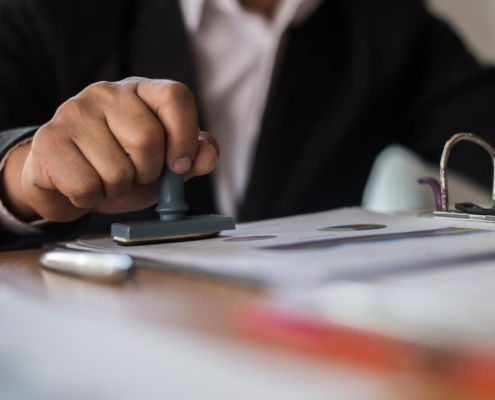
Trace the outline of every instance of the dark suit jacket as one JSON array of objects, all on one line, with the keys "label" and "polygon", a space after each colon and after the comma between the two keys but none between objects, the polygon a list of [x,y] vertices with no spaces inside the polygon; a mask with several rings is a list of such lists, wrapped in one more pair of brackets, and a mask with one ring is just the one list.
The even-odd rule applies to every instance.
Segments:
[{"label": "dark suit jacket", "polygon": [[[285,50],[279,59],[265,112],[251,178],[240,214],[240,220],[256,220],[359,204],[364,186],[374,158],[383,147],[393,142],[408,146],[426,158],[438,162],[444,141],[458,131],[472,131],[495,143],[495,77],[494,70],[480,67],[448,26],[429,15],[420,0],[326,0],[303,25],[287,30]],[[182,81],[197,93],[193,64],[177,0],[0,0],[0,157],[15,143],[36,132],[36,128],[19,129],[26,126],[38,126],[48,121],[60,104],[93,82],[102,80],[115,81],[132,75]],[[0,248],[15,248],[35,245],[48,240],[70,239],[84,231],[88,218],[69,224],[52,224],[46,227],[46,235],[22,237],[7,233],[0,234]],[[472,146],[463,144],[464,150],[454,152],[452,163],[476,179],[489,181],[491,171],[489,159]],[[209,177],[201,177],[186,183],[186,194],[192,213],[216,212]],[[92,221],[93,228],[107,227],[116,216],[98,217]],[[135,213],[134,218],[155,218],[153,210]]]}]

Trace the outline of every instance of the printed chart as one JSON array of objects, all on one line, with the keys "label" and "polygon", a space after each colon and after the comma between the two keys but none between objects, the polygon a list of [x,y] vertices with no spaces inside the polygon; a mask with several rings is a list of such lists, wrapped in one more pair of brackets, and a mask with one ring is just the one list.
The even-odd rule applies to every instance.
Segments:
[{"label": "printed chart", "polygon": [[318,240],[303,242],[298,242],[273,246],[259,248],[265,250],[287,250],[289,251],[300,250],[327,249],[333,247],[356,244],[365,242],[367,243],[403,240],[421,238],[429,238],[437,236],[454,235],[481,233],[488,231],[471,228],[446,227],[437,229],[415,231],[373,235],[357,236],[341,238],[334,238],[322,240]]},{"label": "printed chart", "polygon": [[320,231],[331,231],[335,232],[356,231],[361,231],[381,229],[386,228],[386,225],[378,224],[351,224],[349,225],[341,225],[322,228],[318,229]]}]

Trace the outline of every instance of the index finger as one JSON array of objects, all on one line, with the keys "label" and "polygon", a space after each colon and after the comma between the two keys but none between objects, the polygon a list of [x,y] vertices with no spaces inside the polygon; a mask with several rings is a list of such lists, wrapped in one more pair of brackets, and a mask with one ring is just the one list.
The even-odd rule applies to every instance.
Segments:
[{"label": "index finger", "polygon": [[142,99],[155,114],[165,128],[166,140],[166,162],[170,169],[177,173],[183,174],[189,171],[191,167],[197,151],[198,143],[198,137],[200,133],[196,106],[193,94],[184,84],[172,81],[164,80],[150,80],[141,78],[137,80],[136,91],[137,96]]}]

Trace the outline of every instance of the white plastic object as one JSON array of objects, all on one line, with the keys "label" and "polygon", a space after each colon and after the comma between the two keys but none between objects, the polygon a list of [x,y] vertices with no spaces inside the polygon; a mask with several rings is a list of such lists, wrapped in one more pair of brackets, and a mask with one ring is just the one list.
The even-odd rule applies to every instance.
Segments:
[{"label": "white plastic object", "polygon": [[129,272],[133,264],[132,258],[125,254],[109,253],[65,251],[51,251],[44,254],[40,257],[40,262],[45,268],[56,271],[93,279],[112,280],[121,280],[125,278]]}]

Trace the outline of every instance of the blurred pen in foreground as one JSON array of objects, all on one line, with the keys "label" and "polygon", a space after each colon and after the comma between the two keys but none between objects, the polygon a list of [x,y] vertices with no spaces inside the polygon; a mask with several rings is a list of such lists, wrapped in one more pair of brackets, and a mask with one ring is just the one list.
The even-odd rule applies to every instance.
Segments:
[{"label": "blurred pen in foreground", "polygon": [[462,305],[459,299],[453,301],[450,308],[447,302],[448,296],[423,293],[420,299],[417,291],[366,283],[342,282],[317,290],[312,297],[312,306],[295,307],[289,302],[276,301],[268,304],[253,304],[242,309],[235,319],[236,327],[243,333],[271,344],[287,346],[324,358],[344,362],[402,377],[426,377],[449,389],[449,393],[460,394],[458,398],[481,399],[495,399],[495,357],[491,326],[487,320],[480,324],[480,310],[474,302]]}]

